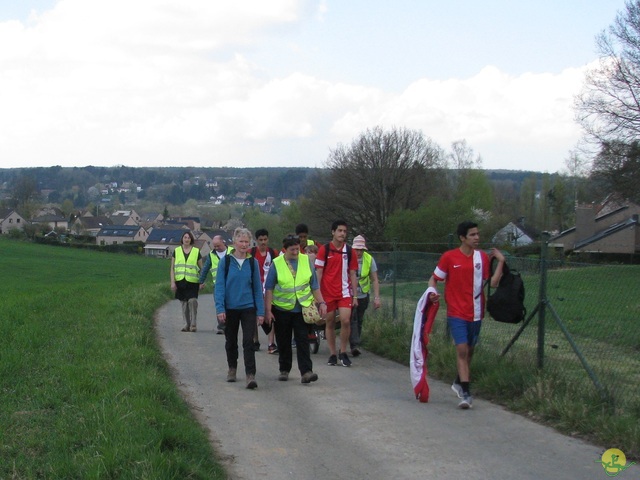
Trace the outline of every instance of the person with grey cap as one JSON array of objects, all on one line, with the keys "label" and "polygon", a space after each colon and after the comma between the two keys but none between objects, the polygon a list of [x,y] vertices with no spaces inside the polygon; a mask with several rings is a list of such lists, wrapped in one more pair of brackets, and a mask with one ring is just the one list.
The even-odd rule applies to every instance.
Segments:
[{"label": "person with grey cap", "polygon": [[358,235],[353,239],[352,248],[356,253],[358,260],[358,268],[357,272],[358,284],[358,289],[357,293],[358,301],[357,307],[353,309],[351,317],[351,331],[349,340],[351,349],[351,354],[355,357],[360,355],[361,335],[364,316],[370,302],[370,293],[372,289],[374,297],[373,304],[375,309],[380,308],[381,304],[379,289],[379,282],[376,263],[373,257],[368,253],[365,239],[362,235]]}]

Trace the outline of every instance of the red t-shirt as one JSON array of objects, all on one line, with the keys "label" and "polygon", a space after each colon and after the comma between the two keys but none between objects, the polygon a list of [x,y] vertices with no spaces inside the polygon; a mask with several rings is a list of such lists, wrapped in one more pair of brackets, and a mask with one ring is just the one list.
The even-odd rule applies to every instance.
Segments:
[{"label": "red t-shirt", "polygon": [[482,320],[484,313],[484,281],[490,277],[490,263],[488,255],[484,251],[474,250],[474,254],[467,256],[458,248],[446,252],[442,255],[434,272],[434,277],[439,281],[445,281],[445,299],[447,306],[447,316],[458,318],[468,321],[475,321]]},{"label": "red t-shirt", "polygon": [[[328,255],[325,253],[326,245],[321,245],[315,260],[315,267],[323,269],[320,287],[324,300],[328,302],[351,297],[355,294],[351,290],[349,271],[353,270],[358,271],[358,264],[356,252],[351,249],[351,258],[347,260],[347,246],[345,243],[340,251],[330,242]],[[327,260],[325,265],[325,257]]]},{"label": "red t-shirt", "polygon": [[268,248],[264,255],[260,251],[256,246],[255,248],[251,250],[251,254],[255,257],[258,262],[260,269],[261,281],[263,285],[271,265],[277,254],[272,248]]}]

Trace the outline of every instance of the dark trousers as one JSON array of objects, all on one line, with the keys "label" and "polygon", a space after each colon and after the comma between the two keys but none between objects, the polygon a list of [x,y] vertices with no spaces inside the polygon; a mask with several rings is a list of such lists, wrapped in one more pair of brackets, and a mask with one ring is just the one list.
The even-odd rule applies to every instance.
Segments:
[{"label": "dark trousers", "polygon": [[255,352],[253,346],[253,340],[256,329],[256,310],[252,308],[251,309],[237,310],[226,310],[225,339],[225,348],[227,357],[228,367],[237,369],[238,359],[238,335],[240,326],[242,326],[242,342],[245,371],[246,375],[255,375],[256,371]]},{"label": "dark trousers", "polygon": [[365,298],[358,298],[358,304],[356,309],[352,312],[350,324],[351,324],[350,340],[350,347],[353,349],[361,345],[361,334],[365,311],[367,310],[370,298],[368,294]]},{"label": "dark trousers", "polygon": [[309,327],[303,320],[302,312],[293,312],[281,310],[273,307],[272,311],[275,317],[275,335],[279,353],[279,367],[280,371],[290,372],[292,365],[292,333],[296,343],[296,352],[299,371],[303,375],[307,372],[312,371],[312,364],[308,337],[309,331]]}]

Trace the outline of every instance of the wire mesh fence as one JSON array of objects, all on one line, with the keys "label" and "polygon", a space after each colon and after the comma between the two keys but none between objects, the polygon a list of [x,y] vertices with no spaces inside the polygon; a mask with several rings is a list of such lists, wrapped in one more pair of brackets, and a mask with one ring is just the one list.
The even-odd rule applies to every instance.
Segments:
[{"label": "wire mesh fence", "polygon": [[[640,265],[592,264],[566,261],[562,258],[548,259],[543,255],[526,258],[508,255],[507,262],[511,268],[519,271],[525,284],[528,323],[516,325],[504,324],[494,321],[487,315],[483,326],[479,348],[495,352],[510,362],[520,364],[532,369],[541,368],[558,382],[570,386],[579,396],[581,392],[595,393],[617,410],[640,416]],[[426,288],[428,280],[442,254],[404,251],[372,252],[377,264],[382,293],[387,304],[392,303],[393,317],[399,322],[413,322],[416,303]],[[433,333],[444,332],[443,327]],[[440,314],[444,316],[444,303]]]}]

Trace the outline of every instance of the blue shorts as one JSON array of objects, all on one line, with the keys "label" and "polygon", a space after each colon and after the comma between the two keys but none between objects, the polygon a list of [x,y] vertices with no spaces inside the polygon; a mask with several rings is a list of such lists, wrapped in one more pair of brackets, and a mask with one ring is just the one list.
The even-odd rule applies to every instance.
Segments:
[{"label": "blue shorts", "polygon": [[470,346],[474,346],[478,343],[482,321],[472,321],[472,322],[453,317],[447,317],[448,326],[455,345],[466,344]]}]

